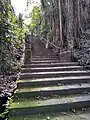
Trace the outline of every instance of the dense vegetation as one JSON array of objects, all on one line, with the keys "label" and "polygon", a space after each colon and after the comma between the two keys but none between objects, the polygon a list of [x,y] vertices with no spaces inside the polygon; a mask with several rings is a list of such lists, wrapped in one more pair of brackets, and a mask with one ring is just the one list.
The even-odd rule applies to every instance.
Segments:
[{"label": "dense vegetation", "polygon": [[22,16],[20,13],[19,17],[16,16],[10,0],[0,0],[0,74],[10,74],[12,71],[13,66],[14,68],[15,62],[15,54],[17,50],[17,48],[20,48],[22,46],[23,42],[24,33],[23,22]]},{"label": "dense vegetation", "polygon": [[[11,97],[13,92],[16,88],[17,87],[16,83],[17,77],[17,72],[15,72],[17,67],[17,61],[16,57],[18,56],[18,50],[22,48],[23,46],[24,41],[24,37],[25,31],[24,24],[22,16],[22,14],[18,14],[20,15],[17,17],[11,4],[11,0],[0,0],[0,120],[4,120],[8,113],[8,107],[10,103],[10,101],[12,101]],[[4,112],[4,110],[5,106],[6,108]],[[3,104],[5,105],[2,105]]]},{"label": "dense vegetation", "polygon": [[61,18],[59,13],[60,9],[59,11],[59,6],[58,1],[51,0],[53,1],[45,0],[41,0],[41,4],[40,6],[36,6],[34,7],[32,13],[32,17],[31,15],[32,19],[31,22],[29,26],[30,30],[32,31],[33,28],[34,32],[35,33],[43,37],[52,42],[58,46],[62,46],[62,41],[63,43],[62,38],[60,30],[61,32]]},{"label": "dense vegetation", "polygon": [[[38,7],[34,7],[34,8],[32,13],[32,20],[29,26],[29,27],[32,32],[33,29],[33,32],[41,37],[45,37],[43,38],[47,39],[47,45],[49,41],[60,48],[60,50],[59,52],[71,50],[73,54],[72,54],[77,61],[81,64],[85,65],[86,66],[90,64],[90,26],[90,1],[84,0],[85,1],[78,0],[74,1],[72,0],[66,1],[68,0],[41,0],[41,5]],[[35,14],[37,16],[34,18]],[[34,10],[34,9],[38,9],[36,10]],[[37,17],[38,16],[40,17]]]}]

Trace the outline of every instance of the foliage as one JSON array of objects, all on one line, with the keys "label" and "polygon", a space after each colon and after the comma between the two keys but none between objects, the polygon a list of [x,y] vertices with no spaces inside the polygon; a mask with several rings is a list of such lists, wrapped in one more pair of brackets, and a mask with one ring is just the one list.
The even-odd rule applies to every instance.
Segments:
[{"label": "foliage", "polygon": [[40,26],[42,18],[41,7],[39,6],[40,7],[36,6],[34,7],[33,8],[31,17],[31,21],[29,27],[29,28],[31,32],[38,32],[39,30],[38,31],[39,27],[39,24]]},{"label": "foliage", "polygon": [[[34,33],[47,39],[49,38],[50,39],[51,37],[53,42],[55,40],[54,36],[57,37],[57,28],[58,30],[58,34],[59,32],[59,19],[58,6],[57,1],[55,2],[56,1],[45,0],[41,0],[41,5],[38,7],[35,6],[32,11],[31,21],[29,27],[30,29],[31,27],[30,31],[32,31],[32,29],[34,29]],[[59,34],[58,35],[59,37]]]},{"label": "foliage", "polygon": [[11,108],[9,108],[13,101],[13,96],[9,97],[8,98],[8,99],[6,103],[2,105],[5,107],[5,111],[4,112],[0,114],[0,119],[4,118],[2,119],[4,119],[10,116],[8,114],[10,109]]},{"label": "foliage", "polygon": [[[23,33],[25,32],[23,28],[23,22],[22,20],[21,22],[22,18],[21,19],[17,17],[16,16],[14,12],[14,10],[11,4],[11,1],[9,0],[0,0],[0,74],[11,74],[13,66],[14,66],[15,62],[15,52],[17,48],[21,47],[23,43],[23,39],[24,35]],[[22,27],[20,23],[22,22]]]}]

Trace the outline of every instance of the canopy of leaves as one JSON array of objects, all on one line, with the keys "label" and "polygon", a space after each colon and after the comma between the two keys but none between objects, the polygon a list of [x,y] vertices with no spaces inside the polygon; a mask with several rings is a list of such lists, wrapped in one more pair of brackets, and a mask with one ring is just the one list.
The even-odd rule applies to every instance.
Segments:
[{"label": "canopy of leaves", "polygon": [[50,20],[50,13],[52,16],[51,10],[52,12],[52,8],[51,4],[52,2],[48,0],[41,0],[41,4],[42,5],[33,7],[31,18],[31,21],[29,26],[30,32],[34,32],[34,33],[44,37],[47,38],[47,34],[51,33],[50,32],[50,27],[51,27],[49,22]]},{"label": "canopy of leaves", "polygon": [[40,24],[42,19],[41,6],[37,7],[39,6],[37,6],[33,7],[33,8],[31,16],[31,21],[29,27],[30,31],[33,32],[34,30],[34,32],[39,28],[37,28]]}]

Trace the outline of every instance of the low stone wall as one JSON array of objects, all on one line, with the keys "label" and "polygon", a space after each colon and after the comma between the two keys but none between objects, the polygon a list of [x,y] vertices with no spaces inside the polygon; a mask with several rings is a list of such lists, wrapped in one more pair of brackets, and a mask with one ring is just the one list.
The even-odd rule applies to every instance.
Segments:
[{"label": "low stone wall", "polygon": [[88,68],[90,68],[90,40],[88,39],[80,39],[79,41],[79,39],[75,42],[77,42],[77,46],[73,51],[73,58],[77,60],[78,61],[80,65],[82,65]]}]

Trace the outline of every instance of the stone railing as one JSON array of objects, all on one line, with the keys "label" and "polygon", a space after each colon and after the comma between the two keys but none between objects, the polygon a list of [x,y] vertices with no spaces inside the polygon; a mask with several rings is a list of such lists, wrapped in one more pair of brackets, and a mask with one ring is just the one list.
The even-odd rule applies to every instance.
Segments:
[{"label": "stone railing", "polygon": [[72,60],[72,50],[61,50],[60,47],[56,46],[56,45],[49,41],[48,40],[48,45],[47,44],[47,40],[44,38],[40,38],[40,40],[44,43],[45,47],[48,46],[48,47],[47,48],[51,49],[58,57],[59,59],[63,56],[67,54],[69,54],[69,56]]},{"label": "stone railing", "polygon": [[32,36],[28,34],[25,34],[25,51],[24,64],[30,64],[31,62],[31,42]]}]

